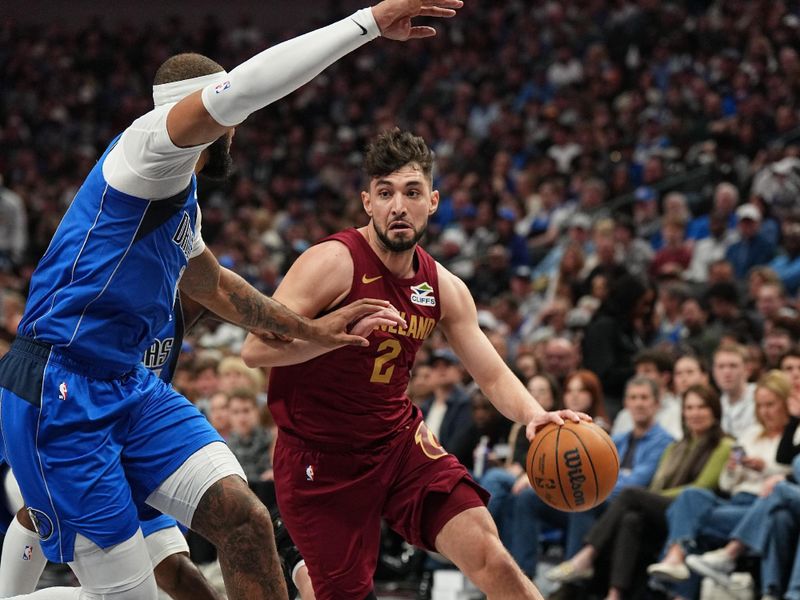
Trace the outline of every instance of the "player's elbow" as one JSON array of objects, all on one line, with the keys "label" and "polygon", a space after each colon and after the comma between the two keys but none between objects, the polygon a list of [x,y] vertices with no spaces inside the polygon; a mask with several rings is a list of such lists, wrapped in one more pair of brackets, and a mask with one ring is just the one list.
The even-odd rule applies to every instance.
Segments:
[{"label": "player's elbow", "polygon": [[256,368],[266,366],[268,366],[264,364],[263,345],[256,337],[249,333],[241,349],[241,357],[247,366],[251,368]]}]

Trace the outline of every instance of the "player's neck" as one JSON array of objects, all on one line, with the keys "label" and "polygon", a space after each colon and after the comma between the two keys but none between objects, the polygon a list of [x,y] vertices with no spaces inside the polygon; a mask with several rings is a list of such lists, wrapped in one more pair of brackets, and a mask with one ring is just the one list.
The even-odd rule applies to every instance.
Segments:
[{"label": "player's neck", "polygon": [[415,272],[415,266],[414,261],[416,245],[412,248],[403,252],[394,252],[386,248],[377,240],[368,227],[364,227],[359,230],[364,236],[372,249],[387,269],[396,277],[402,279],[406,279],[414,276]]}]

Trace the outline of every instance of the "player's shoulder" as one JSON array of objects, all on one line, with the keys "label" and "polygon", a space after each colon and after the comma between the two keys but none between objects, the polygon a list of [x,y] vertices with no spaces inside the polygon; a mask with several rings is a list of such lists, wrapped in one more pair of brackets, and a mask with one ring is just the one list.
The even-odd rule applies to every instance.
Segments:
[{"label": "player's shoulder", "polygon": [[470,294],[464,281],[444,267],[440,262],[435,261],[439,286],[443,292],[453,293],[456,294],[465,293]]},{"label": "player's shoulder", "polygon": [[329,239],[311,246],[298,257],[291,267],[290,271],[300,272],[304,274],[327,278],[336,277],[352,276],[354,267],[352,257],[348,248],[343,242],[335,239]]},{"label": "player's shoulder", "polygon": [[470,306],[474,311],[474,302],[468,287],[465,282],[437,261],[436,263],[441,311],[441,318],[444,319],[448,316],[459,318],[468,316],[471,313],[467,310]]}]

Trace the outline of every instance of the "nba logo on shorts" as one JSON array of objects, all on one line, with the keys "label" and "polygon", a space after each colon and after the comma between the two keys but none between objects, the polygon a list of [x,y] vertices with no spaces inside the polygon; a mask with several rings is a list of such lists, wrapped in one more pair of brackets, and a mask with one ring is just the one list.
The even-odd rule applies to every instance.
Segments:
[{"label": "nba logo on shorts", "polygon": [[215,86],[215,93],[218,94],[230,88],[231,85],[229,80],[226,80],[226,81]]},{"label": "nba logo on shorts", "polygon": [[59,400],[63,400],[62,401],[66,400],[67,396],[67,384],[63,381],[59,386]]},{"label": "nba logo on shorts", "polygon": [[32,556],[32,547],[28,545],[26,545],[23,552],[22,559],[26,561],[31,560]]},{"label": "nba logo on shorts", "polygon": [[307,481],[313,481],[314,479],[314,470],[312,465],[308,465],[306,468],[305,472]]}]

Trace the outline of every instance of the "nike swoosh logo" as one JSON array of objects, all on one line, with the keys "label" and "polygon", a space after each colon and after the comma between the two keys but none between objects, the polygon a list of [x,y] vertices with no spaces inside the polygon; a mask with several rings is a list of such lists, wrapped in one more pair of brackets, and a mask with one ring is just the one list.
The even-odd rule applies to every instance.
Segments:
[{"label": "nike swoosh logo", "polygon": [[355,20],[356,19],[351,19],[360,29],[362,31],[361,35],[367,35],[368,32],[366,28]]},{"label": "nike swoosh logo", "polygon": [[371,277],[371,278],[366,276],[366,274],[362,275],[362,283],[364,284],[368,284],[378,280],[382,278],[382,276]]}]

